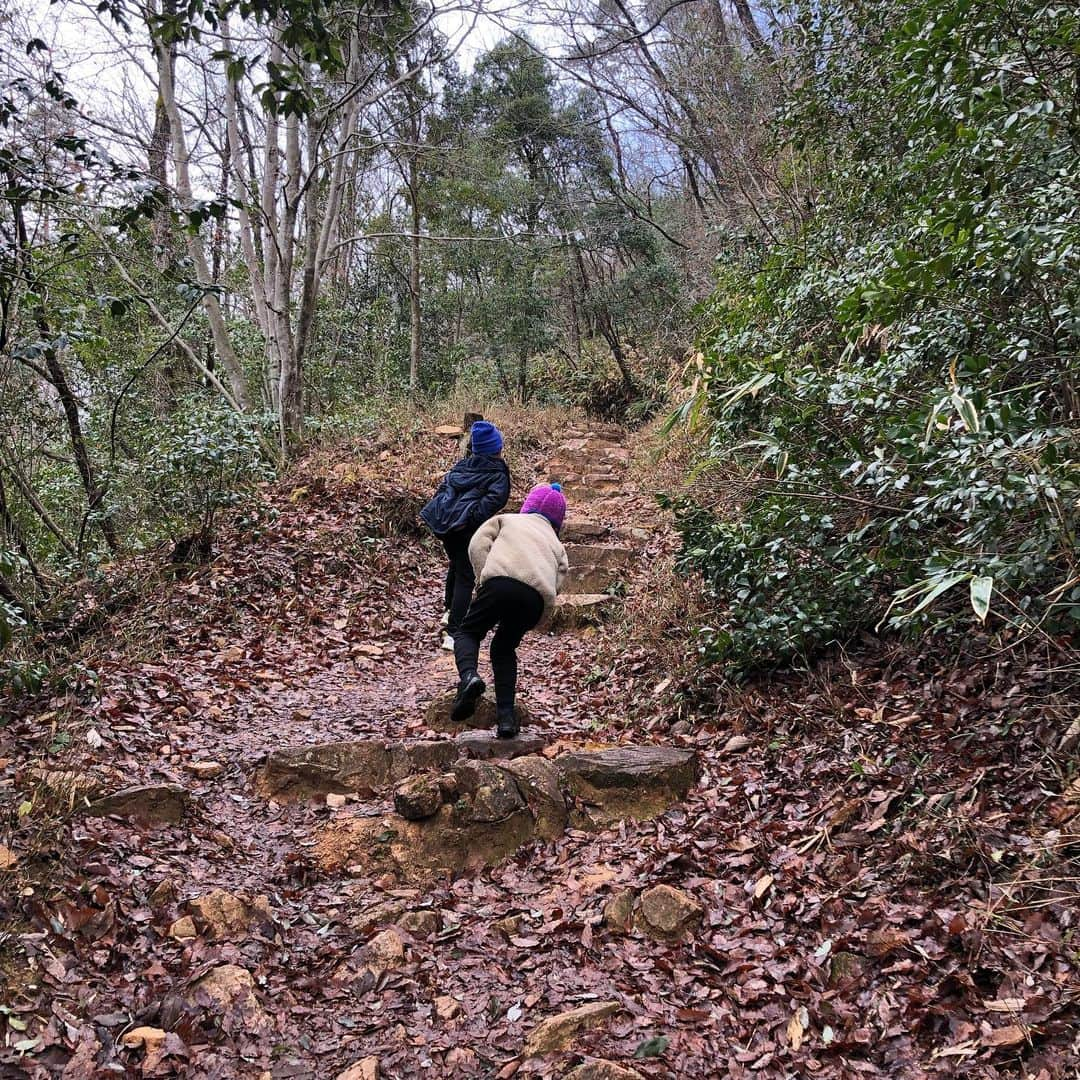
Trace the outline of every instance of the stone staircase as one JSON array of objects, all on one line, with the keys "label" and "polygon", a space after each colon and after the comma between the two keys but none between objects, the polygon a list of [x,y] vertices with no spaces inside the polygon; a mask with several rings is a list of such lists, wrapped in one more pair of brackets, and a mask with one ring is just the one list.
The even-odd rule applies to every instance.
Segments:
[{"label": "stone staircase", "polygon": [[615,610],[639,554],[638,545],[649,537],[648,530],[631,529],[604,521],[596,512],[599,501],[616,497],[625,490],[630,451],[625,444],[625,433],[617,427],[599,425],[588,429],[573,429],[546,464],[547,475],[553,481],[559,481],[567,493],[570,509],[562,535],[570,565],[570,575],[558,600],[551,624],[556,631],[580,628],[599,623]]}]

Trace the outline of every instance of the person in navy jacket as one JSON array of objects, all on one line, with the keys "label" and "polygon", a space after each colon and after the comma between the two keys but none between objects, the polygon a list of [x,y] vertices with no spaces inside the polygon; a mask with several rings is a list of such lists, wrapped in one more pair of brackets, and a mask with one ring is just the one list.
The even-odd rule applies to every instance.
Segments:
[{"label": "person in navy jacket", "polygon": [[431,499],[420,512],[421,520],[444,545],[449,563],[445,584],[444,605],[448,613],[447,632],[442,647],[453,650],[453,640],[467,612],[475,583],[474,571],[468,554],[469,544],[477,529],[506,506],[510,493],[510,472],[502,456],[503,436],[496,426],[486,421],[476,421],[470,430],[470,452],[450,469]]}]

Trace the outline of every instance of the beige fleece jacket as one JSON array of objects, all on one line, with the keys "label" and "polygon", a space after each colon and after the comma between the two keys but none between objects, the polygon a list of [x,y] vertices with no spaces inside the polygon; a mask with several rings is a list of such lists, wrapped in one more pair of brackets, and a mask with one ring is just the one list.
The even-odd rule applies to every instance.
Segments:
[{"label": "beige fleece jacket", "polygon": [[501,514],[490,519],[476,531],[469,545],[469,556],[479,585],[494,577],[510,577],[536,589],[544,599],[545,614],[549,614],[569,569],[566,552],[551,524],[541,514]]}]

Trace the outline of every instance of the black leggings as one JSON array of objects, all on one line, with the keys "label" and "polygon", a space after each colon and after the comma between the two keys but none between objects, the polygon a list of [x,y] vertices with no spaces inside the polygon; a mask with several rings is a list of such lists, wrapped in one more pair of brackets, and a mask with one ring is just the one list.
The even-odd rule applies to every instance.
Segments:
[{"label": "black leggings", "polygon": [[487,580],[479,589],[455,638],[455,656],[459,677],[477,670],[481,642],[490,630],[496,628],[490,647],[490,657],[493,670],[497,709],[501,712],[512,710],[516,694],[517,666],[516,649],[526,633],[538,624],[544,614],[544,599],[537,590],[513,578],[497,577]]},{"label": "black leggings", "polygon": [[447,631],[452,637],[456,634],[464,619],[469,606],[475,582],[475,577],[467,549],[474,533],[463,530],[444,535],[441,539],[449,561],[444,594],[444,607],[449,613]]}]

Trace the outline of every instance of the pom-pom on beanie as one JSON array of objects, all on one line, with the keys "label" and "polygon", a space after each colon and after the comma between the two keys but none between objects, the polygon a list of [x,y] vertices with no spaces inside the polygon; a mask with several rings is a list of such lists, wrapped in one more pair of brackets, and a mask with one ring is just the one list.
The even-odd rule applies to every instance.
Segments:
[{"label": "pom-pom on beanie", "polygon": [[472,452],[478,454],[498,454],[503,448],[503,436],[497,427],[490,422],[481,420],[474,423],[470,430],[470,436]]},{"label": "pom-pom on beanie", "polygon": [[521,510],[522,514],[538,513],[544,516],[558,533],[561,529],[565,518],[567,505],[559,483],[537,485],[528,493]]}]

